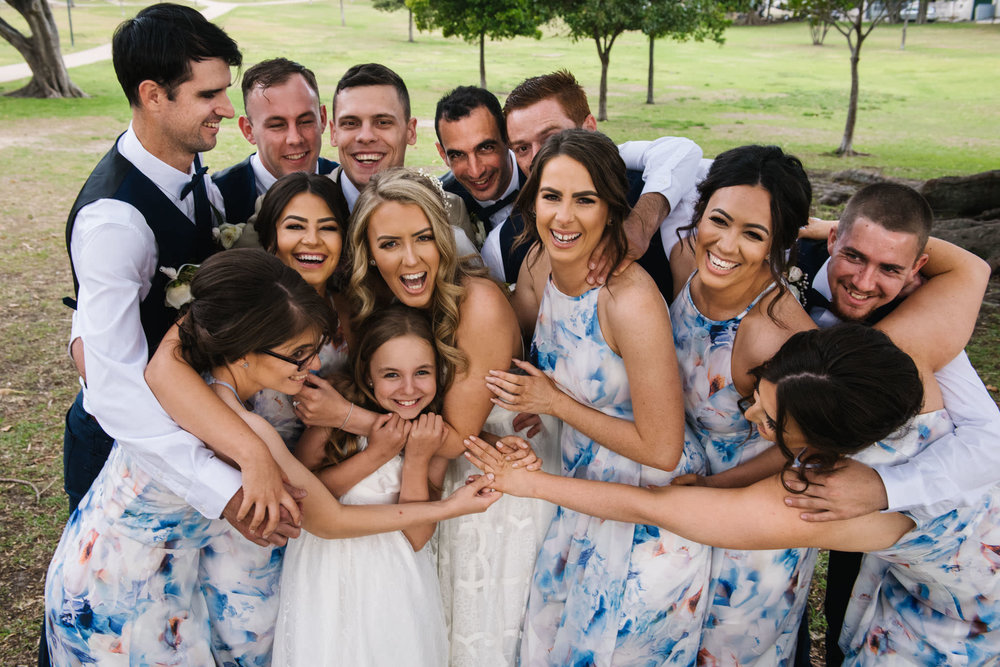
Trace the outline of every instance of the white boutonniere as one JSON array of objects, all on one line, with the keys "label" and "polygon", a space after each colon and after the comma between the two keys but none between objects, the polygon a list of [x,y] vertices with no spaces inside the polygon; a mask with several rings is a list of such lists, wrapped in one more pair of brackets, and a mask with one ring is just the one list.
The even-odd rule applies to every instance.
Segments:
[{"label": "white boutonniere", "polygon": [[177,269],[170,267],[160,267],[159,271],[172,280],[165,286],[165,305],[172,308],[179,309],[193,300],[190,284],[199,266],[195,264],[185,264]]},{"label": "white boutonniere", "polygon": [[791,266],[784,275],[786,285],[793,296],[798,301],[805,307],[805,293],[808,286],[808,276],[798,266]]},{"label": "white boutonniere", "polygon": [[242,236],[246,223],[231,224],[229,223],[223,223],[213,228],[213,237],[218,244],[224,249],[230,249],[239,239]]}]

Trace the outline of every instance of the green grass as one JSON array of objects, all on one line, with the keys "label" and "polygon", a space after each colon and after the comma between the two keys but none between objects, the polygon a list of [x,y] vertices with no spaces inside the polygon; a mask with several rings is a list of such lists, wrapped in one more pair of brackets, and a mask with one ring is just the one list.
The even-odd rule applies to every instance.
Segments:
[{"label": "green grass", "polygon": [[[846,43],[834,32],[823,47],[812,47],[805,24],[728,29],[726,45],[661,42],[656,44],[656,105],[644,105],[647,44],[640,35],[623,35],[612,51],[608,109],[611,119],[601,129],[618,140],[676,134],[694,138],[709,156],[744,142],[775,142],[801,157],[811,171],[871,166],[898,177],[919,178],[984,171],[1000,165],[1000,89],[992,80],[1000,65],[1000,26],[939,24],[909,27],[906,51],[899,51],[899,26],[878,27],[862,51],[860,115],[855,147],[872,155],[842,160],[829,154],[841,141],[849,81]],[[39,503],[28,484],[0,482],[0,660],[1,665],[31,664],[41,612],[41,581],[66,517],[61,468],[62,418],[76,390],[76,376],[64,352],[71,318],[59,299],[72,290],[62,235],[67,211],[90,170],[131,116],[108,61],[71,70],[72,79],[91,96],[76,100],[0,100],[0,244],[0,477],[31,481],[42,493]],[[420,123],[418,145],[408,153],[408,164],[444,170],[433,144],[432,114],[437,98],[456,85],[478,83],[477,46],[418,32],[414,45],[407,42],[406,13],[380,14],[361,0],[345,3],[348,27],[340,27],[338,2],[241,6],[218,20],[243,47],[247,64],[280,54],[302,61],[316,70],[327,103],[339,76],[350,64],[378,60],[396,69],[407,80]],[[600,66],[592,42],[571,43],[557,28],[547,28],[542,40],[520,39],[486,44],[489,87],[502,97],[524,77],[567,66],[585,84],[596,110]],[[123,14],[123,5],[77,0],[73,15],[78,50],[106,43]],[[969,353],[989,385],[1000,386],[998,307],[987,304]],[[230,121],[208,161],[217,169],[242,159],[251,150]],[[53,6],[66,52],[70,51],[65,8]],[[0,42],[0,65],[21,62],[18,54],[5,42]],[[0,2],[0,17],[19,25],[19,16]],[[0,94],[20,88],[21,81],[0,84]],[[1000,302],[996,282],[988,303]],[[141,5],[125,4],[124,14],[133,14]]]}]

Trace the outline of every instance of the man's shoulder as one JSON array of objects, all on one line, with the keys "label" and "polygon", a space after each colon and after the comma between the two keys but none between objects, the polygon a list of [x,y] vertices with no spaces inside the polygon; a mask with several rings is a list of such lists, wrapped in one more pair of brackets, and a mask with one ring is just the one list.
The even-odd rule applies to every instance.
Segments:
[{"label": "man's shoulder", "polygon": [[252,154],[238,163],[223,169],[212,174],[211,178],[221,189],[230,183],[241,178],[246,179],[248,175],[252,180],[253,176],[251,161]]}]

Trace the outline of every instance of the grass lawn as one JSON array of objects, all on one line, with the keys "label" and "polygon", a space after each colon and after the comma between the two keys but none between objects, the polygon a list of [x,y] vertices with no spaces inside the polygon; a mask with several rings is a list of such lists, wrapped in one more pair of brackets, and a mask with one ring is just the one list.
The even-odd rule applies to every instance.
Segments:
[{"label": "grass lawn", "polygon": [[[611,118],[601,129],[619,141],[676,133],[697,140],[708,156],[749,141],[780,143],[816,172],[862,167],[879,169],[892,176],[918,179],[983,171],[1000,165],[1000,89],[991,73],[1000,70],[1000,26],[939,24],[909,27],[906,50],[899,51],[900,26],[879,26],[863,47],[861,69],[861,107],[854,147],[871,155],[845,160],[831,156],[842,135],[849,81],[847,44],[833,31],[824,47],[812,47],[805,24],[728,29],[724,45],[659,41],[656,46],[656,105],[644,105],[647,45],[641,34],[621,36],[611,55],[608,111]],[[62,416],[76,390],[76,378],[64,354],[71,316],[58,300],[72,290],[62,235],[67,211],[90,170],[127,123],[130,114],[109,62],[71,69],[72,79],[92,97],[76,100],[0,100],[0,264],[0,496],[0,665],[33,664],[45,568],[67,515],[61,477]],[[312,66],[328,99],[342,71],[356,62],[380,61],[396,69],[407,80],[420,126],[418,144],[410,153],[408,164],[444,171],[433,144],[432,114],[436,100],[453,86],[478,82],[477,46],[418,32],[416,44],[407,43],[407,13],[381,14],[361,0],[345,3],[347,27],[341,27],[337,1],[271,5],[247,2],[218,20],[243,47],[247,64],[282,54]],[[487,82],[501,98],[524,77],[567,66],[586,85],[596,109],[599,62],[592,42],[572,43],[559,28],[548,28],[541,40],[521,39],[487,44]],[[143,5],[77,0],[72,14],[77,46],[70,48],[65,7],[54,7],[66,53],[107,43],[115,25]],[[990,385],[1000,385],[1000,366],[995,353],[1000,322],[994,289],[970,351]],[[226,124],[208,163],[219,169],[245,157],[249,150],[232,121]],[[21,62],[14,48],[0,41],[0,65]],[[23,27],[19,15],[0,3],[0,18]],[[22,86],[24,82],[0,83],[0,95]]]}]

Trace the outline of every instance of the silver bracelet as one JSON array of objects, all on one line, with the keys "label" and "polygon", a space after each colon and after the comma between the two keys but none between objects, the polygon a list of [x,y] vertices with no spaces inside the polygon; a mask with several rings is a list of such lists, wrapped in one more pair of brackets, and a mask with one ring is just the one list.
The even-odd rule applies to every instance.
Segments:
[{"label": "silver bracelet", "polygon": [[353,411],[354,406],[353,401],[350,405],[350,408],[345,420],[339,430],[344,430],[348,422]]}]

